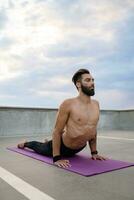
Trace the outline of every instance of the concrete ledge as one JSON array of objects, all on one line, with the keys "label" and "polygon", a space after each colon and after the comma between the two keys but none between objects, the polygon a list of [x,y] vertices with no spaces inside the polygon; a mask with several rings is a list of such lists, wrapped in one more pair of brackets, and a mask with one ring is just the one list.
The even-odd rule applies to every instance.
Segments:
[{"label": "concrete ledge", "polygon": [[[45,135],[49,135],[53,133],[52,132],[54,126],[56,115],[58,109],[40,108],[33,108],[11,107],[0,107],[0,136],[6,137],[15,136]],[[100,118],[98,126],[98,129],[103,130],[128,130],[133,131],[134,129],[134,110],[101,110]]]},{"label": "concrete ledge", "polygon": [[47,135],[50,134],[53,129],[54,124],[57,111],[57,109],[53,109],[37,108],[27,108],[9,107],[0,107],[0,136],[11,136],[34,135],[43,134]]},{"label": "concrete ledge", "polygon": [[98,128],[104,130],[124,130],[133,131],[134,129],[134,110],[101,110],[100,119]]}]

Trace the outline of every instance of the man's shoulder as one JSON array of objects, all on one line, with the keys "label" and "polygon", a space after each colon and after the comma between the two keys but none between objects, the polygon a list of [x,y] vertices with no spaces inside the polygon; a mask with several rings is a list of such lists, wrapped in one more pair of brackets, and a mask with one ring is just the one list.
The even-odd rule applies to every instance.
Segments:
[{"label": "man's shoulder", "polygon": [[67,98],[69,99],[66,99],[60,104],[66,106],[68,105],[71,105],[75,100],[77,98]]},{"label": "man's shoulder", "polygon": [[67,99],[66,99],[60,104],[59,109],[71,110],[70,109],[72,104],[75,100],[75,98],[69,98]]},{"label": "man's shoulder", "polygon": [[95,99],[92,99],[92,101],[93,103],[98,105],[99,107],[99,101]]}]

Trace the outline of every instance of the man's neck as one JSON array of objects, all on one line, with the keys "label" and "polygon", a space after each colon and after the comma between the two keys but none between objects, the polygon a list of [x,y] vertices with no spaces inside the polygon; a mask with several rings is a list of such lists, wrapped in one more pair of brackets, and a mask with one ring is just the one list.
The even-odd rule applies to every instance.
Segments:
[{"label": "man's neck", "polygon": [[78,96],[78,99],[81,99],[79,100],[85,104],[87,104],[91,103],[91,97],[84,94],[85,93],[80,92]]}]

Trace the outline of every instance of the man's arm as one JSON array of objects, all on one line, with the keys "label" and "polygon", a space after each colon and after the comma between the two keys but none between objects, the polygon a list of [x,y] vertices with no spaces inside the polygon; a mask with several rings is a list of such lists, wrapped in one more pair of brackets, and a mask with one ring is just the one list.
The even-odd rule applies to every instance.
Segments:
[{"label": "man's arm", "polygon": [[89,141],[88,141],[90,148],[92,156],[92,159],[95,160],[106,160],[106,158],[102,156],[98,155],[97,146],[97,132],[96,130],[96,134],[94,138]]},{"label": "man's arm", "polygon": [[60,106],[58,111],[56,121],[55,126],[52,137],[53,153],[53,157],[58,156],[60,156],[60,151],[61,139],[63,131],[64,128],[67,122],[69,116],[70,110],[70,105],[69,100],[65,100]]},{"label": "man's arm", "polygon": [[[88,141],[92,156],[92,159],[95,160],[106,160],[106,158],[99,155],[98,156],[97,145],[97,131],[96,129],[95,137],[89,141]],[[100,102],[96,101],[98,108],[97,108],[99,112],[100,115],[100,113],[99,103]],[[98,116],[98,120],[99,122],[99,118]],[[97,124],[96,125],[97,127]]]},{"label": "man's arm", "polygon": [[92,139],[88,141],[91,152],[91,154],[97,154],[97,130],[95,136],[93,139]]},{"label": "man's arm", "polygon": [[[97,155],[97,128],[96,129],[95,133],[95,137],[89,141],[88,141],[91,152],[92,155],[92,152],[96,152]],[[99,121],[100,109],[99,102],[95,100],[94,101],[96,105],[96,109],[98,113],[98,119],[96,126],[97,127],[98,122]]]}]

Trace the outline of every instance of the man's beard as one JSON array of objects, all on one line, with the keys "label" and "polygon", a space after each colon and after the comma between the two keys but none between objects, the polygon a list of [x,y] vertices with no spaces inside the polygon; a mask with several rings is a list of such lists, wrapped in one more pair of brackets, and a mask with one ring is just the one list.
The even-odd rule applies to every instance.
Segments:
[{"label": "man's beard", "polygon": [[90,89],[88,87],[84,86],[81,84],[81,88],[83,93],[88,96],[94,96],[95,95],[95,91],[94,88]]}]

